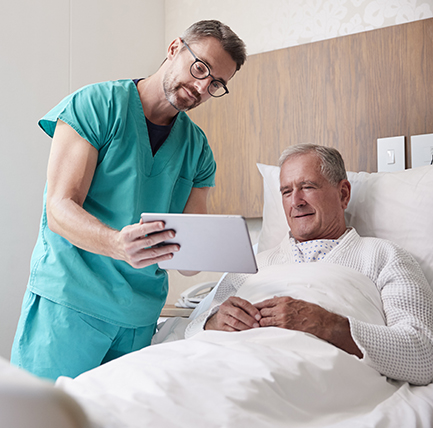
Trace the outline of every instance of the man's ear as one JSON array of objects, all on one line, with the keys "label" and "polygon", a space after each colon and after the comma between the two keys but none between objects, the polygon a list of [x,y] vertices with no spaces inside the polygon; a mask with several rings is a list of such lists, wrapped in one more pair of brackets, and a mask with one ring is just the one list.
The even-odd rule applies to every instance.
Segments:
[{"label": "man's ear", "polygon": [[181,49],[182,47],[182,42],[180,38],[181,37],[179,37],[174,40],[171,43],[168,48],[167,57],[168,60],[170,60],[174,58]]},{"label": "man's ear", "polygon": [[339,183],[341,199],[342,207],[345,211],[349,203],[351,194],[351,185],[350,183],[346,178]]}]

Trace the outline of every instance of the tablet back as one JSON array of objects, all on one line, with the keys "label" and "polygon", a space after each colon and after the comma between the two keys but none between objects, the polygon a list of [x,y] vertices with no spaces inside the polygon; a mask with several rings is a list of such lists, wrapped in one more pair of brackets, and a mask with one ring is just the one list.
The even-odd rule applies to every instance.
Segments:
[{"label": "tablet back", "polygon": [[164,242],[169,243],[176,243],[180,245],[180,249],[170,260],[159,263],[160,268],[168,269],[202,271],[250,273],[257,273],[257,266],[246,222],[243,216],[225,215],[176,214],[143,213],[142,218],[144,222],[163,220],[167,229],[173,229],[176,233],[175,238]]}]

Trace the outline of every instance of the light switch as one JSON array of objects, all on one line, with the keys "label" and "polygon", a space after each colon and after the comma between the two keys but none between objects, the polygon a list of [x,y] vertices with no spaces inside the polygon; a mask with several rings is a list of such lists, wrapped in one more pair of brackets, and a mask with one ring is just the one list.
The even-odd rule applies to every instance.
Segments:
[{"label": "light switch", "polygon": [[392,148],[391,150],[388,150],[387,153],[388,157],[387,162],[388,165],[395,164],[395,152]]},{"label": "light switch", "polygon": [[433,134],[422,134],[424,135],[411,136],[411,164],[412,168],[426,165],[430,165],[433,159]]},{"label": "light switch", "polygon": [[397,137],[381,138],[377,140],[377,152],[378,172],[382,172],[385,171],[390,172],[404,170],[405,168],[405,136],[399,136]]}]

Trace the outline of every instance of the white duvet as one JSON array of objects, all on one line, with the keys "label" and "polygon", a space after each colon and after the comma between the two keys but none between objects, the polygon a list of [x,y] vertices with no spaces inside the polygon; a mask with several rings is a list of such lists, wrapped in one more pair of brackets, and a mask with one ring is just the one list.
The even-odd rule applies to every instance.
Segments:
[{"label": "white duvet", "polygon": [[[59,378],[57,386],[74,396],[87,412],[96,427],[320,427],[367,427],[388,428],[433,427],[433,386],[413,387],[405,383],[391,382],[358,359],[311,335],[277,328],[260,328],[238,333],[205,331],[190,339],[158,344],[118,359],[81,375],[77,379]],[[252,276],[239,291],[238,295],[254,302],[268,297],[287,294],[322,305],[330,310],[380,324],[384,322],[378,292],[369,279],[349,269],[332,265],[318,275],[313,264],[307,267],[293,270],[282,267],[261,270],[259,274]]]}]

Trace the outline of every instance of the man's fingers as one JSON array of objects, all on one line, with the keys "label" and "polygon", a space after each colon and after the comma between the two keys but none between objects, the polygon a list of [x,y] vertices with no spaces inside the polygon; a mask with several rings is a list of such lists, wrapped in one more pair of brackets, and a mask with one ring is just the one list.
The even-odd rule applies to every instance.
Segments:
[{"label": "man's fingers", "polygon": [[215,330],[231,332],[246,330],[252,328],[247,325],[243,323],[226,312],[224,307],[222,305],[216,314],[215,314],[206,322],[205,326],[205,330]]},{"label": "man's fingers", "polygon": [[225,302],[221,305],[220,309],[221,315],[226,316],[225,323],[236,330],[242,330],[259,326],[258,322],[261,317],[259,311],[247,301],[236,296],[232,296]]},{"label": "man's fingers", "polygon": [[260,320],[260,327],[265,327],[276,326],[277,324],[275,318],[271,316],[267,317],[268,316],[264,317]]},{"label": "man's fingers", "polygon": [[261,317],[270,317],[274,315],[275,311],[274,307],[270,308],[268,307],[266,307],[260,310]]},{"label": "man's fingers", "polygon": [[253,328],[259,327],[259,325],[256,320],[252,321],[251,317],[248,318],[250,319],[245,319],[241,321],[240,319],[232,316],[226,316],[225,321],[226,326],[228,327],[227,331],[241,331]]},{"label": "man's fingers", "polygon": [[142,223],[142,219],[139,223],[126,226],[122,229],[122,233],[127,240],[132,241],[143,238],[147,235],[158,232],[164,231],[165,223],[162,221],[158,221]]},{"label": "man's fingers", "polygon": [[127,226],[121,230],[121,233],[125,242],[129,242],[141,247],[150,247],[161,243],[169,239],[173,239],[175,236],[175,232],[169,229],[167,230],[164,229],[165,225],[163,221],[140,223]]},{"label": "man's fingers", "polygon": [[135,268],[142,268],[162,261],[171,259],[180,248],[178,244],[165,244],[164,242],[175,237],[174,230],[164,230],[165,225],[163,221],[154,221],[156,222],[141,223],[125,226],[119,233],[119,244],[122,249],[125,261]]},{"label": "man's fingers", "polygon": [[257,321],[259,321],[261,317],[260,311],[253,305],[248,301],[244,299],[240,298],[236,296],[234,296],[230,298],[232,302]]},{"label": "man's fingers", "polygon": [[278,297],[273,297],[275,298],[268,299],[254,304],[254,307],[258,309],[261,313],[262,308],[271,308],[275,307],[278,303]]},{"label": "man's fingers", "polygon": [[179,251],[180,247],[176,244],[163,246],[144,249],[139,252],[134,254],[130,259],[130,263],[133,267],[137,268],[141,268],[146,267],[153,264],[172,259],[174,254]]}]

